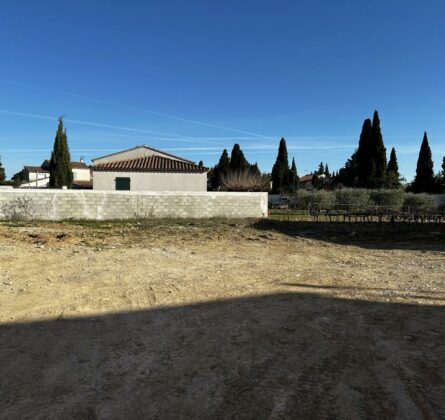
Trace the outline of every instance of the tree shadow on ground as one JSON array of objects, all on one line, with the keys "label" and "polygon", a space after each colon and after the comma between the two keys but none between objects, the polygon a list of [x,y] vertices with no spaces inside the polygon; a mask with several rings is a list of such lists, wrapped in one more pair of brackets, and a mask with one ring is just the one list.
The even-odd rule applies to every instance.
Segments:
[{"label": "tree shadow on ground", "polygon": [[445,307],[437,305],[413,305],[342,299],[307,293],[283,293],[180,306],[70,319],[6,324],[0,325],[0,394],[0,417],[7,419],[50,419],[231,418],[261,419],[268,418],[443,418],[445,414]]},{"label": "tree shadow on ground", "polygon": [[389,223],[358,223],[290,221],[267,219],[262,219],[252,224],[255,229],[266,231],[276,231],[294,237],[301,237],[317,239],[342,245],[352,245],[370,249],[400,249],[445,251],[445,224],[415,224],[397,223],[393,226]]}]

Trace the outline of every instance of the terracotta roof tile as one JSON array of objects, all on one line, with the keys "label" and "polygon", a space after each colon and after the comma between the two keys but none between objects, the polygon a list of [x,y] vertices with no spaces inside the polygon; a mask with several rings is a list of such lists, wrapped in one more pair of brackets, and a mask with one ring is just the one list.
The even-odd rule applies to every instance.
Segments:
[{"label": "terracotta roof tile", "polygon": [[306,175],[299,177],[299,181],[303,183],[307,182],[311,182],[313,179],[313,175],[309,175],[311,174],[307,175]]},{"label": "terracotta roof tile", "polygon": [[72,169],[89,169],[88,165],[81,161],[71,161],[70,164]]},{"label": "terracotta roof tile", "polygon": [[152,156],[110,162],[92,165],[92,171],[107,171],[130,172],[166,172],[189,173],[203,173],[208,171],[208,168],[198,166],[197,164],[167,158],[156,155],[150,155]]}]

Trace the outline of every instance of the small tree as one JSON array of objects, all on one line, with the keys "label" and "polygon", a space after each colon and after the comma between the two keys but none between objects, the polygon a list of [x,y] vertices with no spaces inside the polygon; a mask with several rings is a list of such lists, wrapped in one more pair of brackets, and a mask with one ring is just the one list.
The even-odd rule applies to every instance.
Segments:
[{"label": "small tree", "polygon": [[298,178],[297,168],[295,163],[295,159],[293,157],[291,168],[289,174],[289,188],[291,193],[297,192],[296,191],[298,187],[299,176]]},{"label": "small tree", "polygon": [[425,132],[421,146],[417,163],[416,174],[412,187],[413,192],[419,193],[423,192],[430,193],[435,192],[436,188],[437,188],[434,175],[433,166],[432,155],[428,140],[427,133]]},{"label": "small tree", "polygon": [[286,142],[283,137],[280,141],[277,158],[272,170],[272,193],[281,193],[286,192],[289,188],[289,175],[290,175],[287,149]]},{"label": "small tree", "polygon": [[395,149],[394,146],[391,150],[390,157],[387,168],[387,184],[388,188],[393,189],[401,188],[400,187],[400,177],[397,158]]},{"label": "small tree", "polygon": [[11,177],[11,181],[13,182],[14,187],[19,187],[26,179],[26,175],[24,171],[25,170],[22,170],[16,173]]},{"label": "small tree", "polygon": [[4,183],[5,181],[5,170],[2,165],[1,159],[1,155],[0,157],[0,185]]},{"label": "small tree", "polygon": [[66,130],[63,125],[63,117],[59,117],[58,127],[54,143],[53,152],[52,152],[49,166],[50,178],[50,187],[56,188],[60,188],[64,186],[71,189],[73,181],[73,177],[70,160],[70,155],[67,138]]}]

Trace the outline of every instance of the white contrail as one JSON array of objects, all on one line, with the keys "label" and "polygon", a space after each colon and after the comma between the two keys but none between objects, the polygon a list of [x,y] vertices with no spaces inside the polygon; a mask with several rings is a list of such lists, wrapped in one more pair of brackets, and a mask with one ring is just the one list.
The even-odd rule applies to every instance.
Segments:
[{"label": "white contrail", "polygon": [[[154,134],[168,136],[177,136],[184,139],[188,139],[188,137],[174,133],[162,132],[144,129],[141,129],[123,126],[113,125],[72,119],[64,118],[64,121],[76,124],[105,128],[121,130],[135,132],[149,134]],[[56,117],[30,113],[26,113],[0,109],[0,113],[2,114],[32,118],[48,120],[52,120],[53,121],[59,119]]]},{"label": "white contrail", "polygon": [[173,115],[150,110],[110,101],[92,97],[68,92],[59,91],[52,89],[44,88],[23,83],[4,80],[0,79],[0,83],[18,86],[60,94],[87,100],[108,105],[124,108],[126,109],[145,113],[188,123],[228,131],[234,132],[242,134],[247,134],[255,137],[262,138],[268,137],[261,134],[255,133],[248,131],[213,124],[200,121],[188,119]]}]

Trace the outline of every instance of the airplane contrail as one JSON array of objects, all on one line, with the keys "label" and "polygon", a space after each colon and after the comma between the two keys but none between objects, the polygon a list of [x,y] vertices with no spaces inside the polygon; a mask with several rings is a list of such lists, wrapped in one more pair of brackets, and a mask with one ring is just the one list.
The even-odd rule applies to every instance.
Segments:
[{"label": "airplane contrail", "polygon": [[[177,136],[183,139],[188,139],[188,137],[174,133],[162,132],[151,130],[122,126],[99,123],[74,119],[64,118],[64,121],[76,124],[91,126],[96,127],[114,129],[134,132],[148,134],[154,134],[168,136]],[[0,109],[0,113],[2,114],[25,117],[48,120],[57,121],[57,117],[50,116],[38,114],[18,112],[9,110]]]},{"label": "airplane contrail", "polygon": [[106,100],[83,95],[67,92],[60,91],[52,89],[44,88],[23,83],[4,80],[0,79],[0,83],[18,86],[60,94],[66,95],[95,102],[128,109],[162,117],[176,120],[188,123],[228,131],[249,135],[260,138],[268,138],[268,136],[243,130],[223,126],[190,119],[188,119],[173,115],[128,105]]}]

